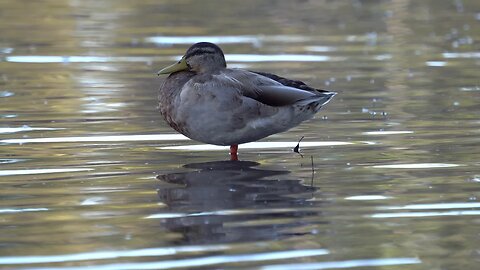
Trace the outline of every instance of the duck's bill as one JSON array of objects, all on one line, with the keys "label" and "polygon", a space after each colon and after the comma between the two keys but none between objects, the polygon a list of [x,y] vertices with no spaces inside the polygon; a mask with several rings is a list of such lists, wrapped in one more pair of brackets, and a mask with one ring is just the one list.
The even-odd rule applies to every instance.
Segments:
[{"label": "duck's bill", "polygon": [[188,66],[184,58],[183,57],[180,61],[172,65],[166,67],[160,70],[157,74],[157,75],[166,74],[170,74],[179,71],[188,69]]}]

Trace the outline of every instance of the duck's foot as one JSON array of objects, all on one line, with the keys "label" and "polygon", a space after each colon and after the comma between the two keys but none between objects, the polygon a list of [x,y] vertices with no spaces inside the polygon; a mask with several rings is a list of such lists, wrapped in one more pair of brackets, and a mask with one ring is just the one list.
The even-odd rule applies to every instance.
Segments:
[{"label": "duck's foot", "polygon": [[231,145],[230,148],[230,160],[233,161],[238,161],[238,145]]}]

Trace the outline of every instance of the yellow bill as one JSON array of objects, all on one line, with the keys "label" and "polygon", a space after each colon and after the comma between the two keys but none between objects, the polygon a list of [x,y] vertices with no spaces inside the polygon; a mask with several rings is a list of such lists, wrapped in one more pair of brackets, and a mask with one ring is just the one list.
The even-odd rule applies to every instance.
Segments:
[{"label": "yellow bill", "polygon": [[175,72],[184,70],[188,69],[188,66],[184,58],[183,57],[180,61],[172,65],[166,67],[162,69],[157,73],[158,75],[165,74],[170,74]]}]

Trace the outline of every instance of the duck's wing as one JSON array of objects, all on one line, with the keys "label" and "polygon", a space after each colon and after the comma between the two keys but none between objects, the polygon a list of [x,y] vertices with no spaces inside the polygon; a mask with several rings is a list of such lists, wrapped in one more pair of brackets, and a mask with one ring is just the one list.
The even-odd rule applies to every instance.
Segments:
[{"label": "duck's wing", "polygon": [[324,98],[326,104],[335,94],[335,93],[310,87],[301,81],[287,79],[273,74],[236,69],[233,69],[224,71],[219,77],[232,82],[237,85],[237,86],[243,95],[254,99],[264,104],[271,106],[284,106],[291,105],[301,100],[309,99],[311,98],[320,99]]},{"label": "duck's wing", "polygon": [[274,74],[263,72],[253,71],[249,71],[251,72],[271,79],[282,84],[282,85],[292,87],[294,88],[303,90],[316,93],[331,93],[331,91],[324,90],[320,89],[316,89],[309,86],[303,82],[299,80],[293,80],[282,77]]}]

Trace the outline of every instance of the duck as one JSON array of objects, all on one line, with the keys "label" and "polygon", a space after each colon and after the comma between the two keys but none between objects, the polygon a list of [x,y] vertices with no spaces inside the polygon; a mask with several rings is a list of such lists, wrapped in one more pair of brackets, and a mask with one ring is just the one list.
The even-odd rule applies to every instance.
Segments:
[{"label": "duck", "polygon": [[160,112],[164,119],[173,129],[191,139],[203,143],[224,146],[230,146],[230,160],[238,160],[238,145],[259,140],[268,136],[288,130],[311,118],[336,95],[336,92],[313,88],[301,81],[288,79],[274,74],[235,68],[227,68],[225,57],[221,48],[213,43],[205,42],[199,42],[190,47],[179,61],[160,70],[157,75],[169,74],[160,87],[158,96]]}]

